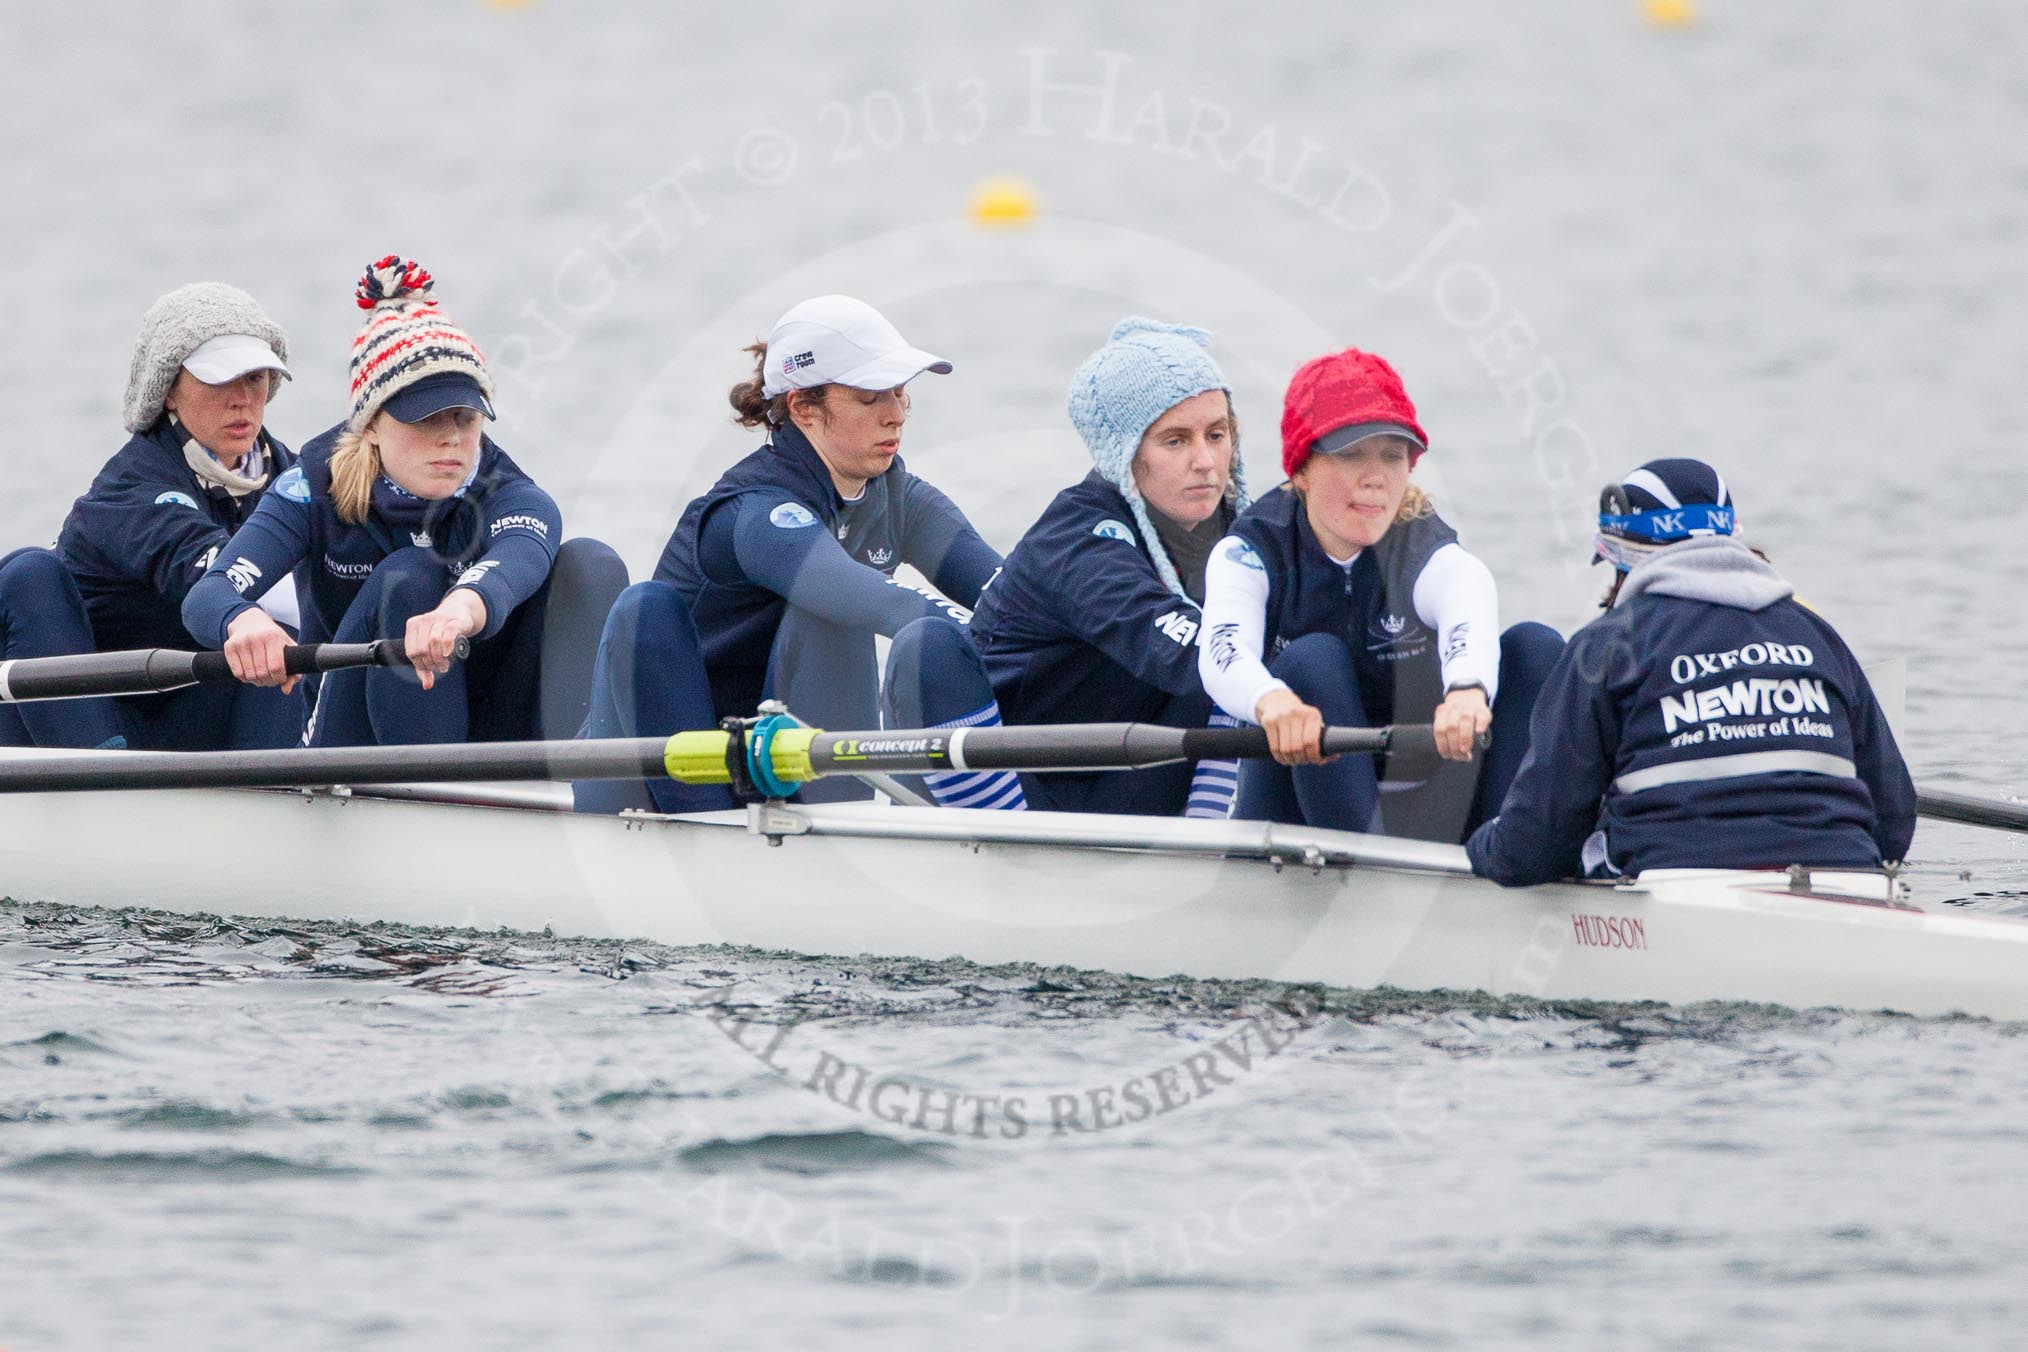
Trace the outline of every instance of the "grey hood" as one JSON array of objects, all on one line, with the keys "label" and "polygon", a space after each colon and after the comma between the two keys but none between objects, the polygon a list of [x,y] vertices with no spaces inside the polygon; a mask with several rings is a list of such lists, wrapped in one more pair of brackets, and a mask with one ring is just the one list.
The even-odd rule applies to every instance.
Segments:
[{"label": "grey hood", "polygon": [[1623,582],[1615,604],[1623,604],[1644,593],[1715,603],[1751,612],[1792,596],[1794,588],[1770,565],[1757,556],[1735,536],[1702,536],[1670,544],[1636,565]]}]

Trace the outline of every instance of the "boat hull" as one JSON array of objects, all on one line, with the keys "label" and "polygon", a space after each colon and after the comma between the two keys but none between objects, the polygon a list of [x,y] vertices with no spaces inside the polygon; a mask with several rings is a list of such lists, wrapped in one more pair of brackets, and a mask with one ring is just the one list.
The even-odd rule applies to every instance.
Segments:
[{"label": "boat hull", "polygon": [[[1567,884],[1507,891],[1468,876],[1456,848],[1228,823],[1229,840],[1283,831],[1261,848],[1186,833],[1193,824],[1146,819],[962,813],[863,805],[810,808],[772,821],[802,831],[770,846],[742,816],[590,818],[541,808],[285,791],[183,790],[6,796],[0,806],[0,894],[17,900],[270,918],[527,930],[685,945],[727,943],[814,954],[885,955],[1070,965],[1148,976],[1251,978],[1344,987],[1473,990],[1556,999],[1763,1002],[2028,1018],[2028,922],[1866,904],[1859,895],[1886,885],[1864,874],[1830,880],[1855,899],[1793,894],[1784,874],[1682,872],[1648,876],[1636,885]],[[1156,842],[1156,850],[1067,843],[1080,836]],[[978,841],[963,836],[998,831],[1031,838]]]}]

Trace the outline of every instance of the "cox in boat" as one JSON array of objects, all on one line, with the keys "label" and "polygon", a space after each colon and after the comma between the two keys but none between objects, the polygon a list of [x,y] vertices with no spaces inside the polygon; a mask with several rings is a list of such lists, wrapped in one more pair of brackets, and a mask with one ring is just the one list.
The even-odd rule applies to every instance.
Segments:
[{"label": "cox in boat", "polygon": [[[1531,752],[1497,812],[1467,843],[1475,872],[1511,886],[1578,875],[1619,876],[1669,868],[1877,868],[1905,857],[1915,827],[1917,793],[1881,707],[1855,657],[1827,620],[1796,600],[1790,583],[1738,537],[1738,515],[1722,475],[1700,460],[1673,457],[1644,463],[1602,493],[1593,557],[1615,569],[1603,614],[1577,634],[1550,673],[1534,714]],[[1777,717],[1783,688],[1822,717]],[[1701,726],[1678,731],[1693,716]]]}]

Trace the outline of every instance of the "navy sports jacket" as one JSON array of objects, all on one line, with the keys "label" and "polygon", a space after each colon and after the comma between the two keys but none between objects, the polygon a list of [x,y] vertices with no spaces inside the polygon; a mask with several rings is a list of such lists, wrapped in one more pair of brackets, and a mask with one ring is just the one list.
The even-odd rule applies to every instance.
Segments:
[{"label": "navy sports jacket", "polygon": [[1123,495],[1097,471],[1059,494],[1007,557],[1001,570],[979,599],[971,627],[1006,722],[1152,721],[1173,696],[1201,693],[1195,648],[1202,617],[1198,605],[1169,591],[1159,577]]},{"label": "navy sports jacket", "polygon": [[718,712],[750,714],[761,698],[774,637],[789,603],[838,624],[890,636],[915,618],[946,613],[946,606],[894,580],[895,569],[908,562],[958,605],[970,607],[1002,560],[947,497],[907,471],[899,457],[851,503],[840,496],[822,459],[793,425],[774,429],[771,441],[729,468],[710,490],[687,505],[658,564],[654,577],[675,587],[689,602]]},{"label": "navy sports jacket", "polygon": [[208,647],[223,647],[228,624],[283,575],[303,565],[298,575],[304,643],[327,641],[382,558],[410,546],[430,548],[444,564],[446,589],[461,585],[477,592],[486,605],[487,623],[478,640],[497,634],[514,609],[545,583],[563,528],[555,502],[487,438],[483,438],[474,480],[456,497],[431,501],[408,495],[383,477],[376,483],[365,521],[353,525],[342,520],[330,495],[330,457],[340,429],[335,427],[305,445],[299,467],[270,486],[262,502],[184,602],[183,617],[189,634]]},{"label": "navy sports jacket", "polygon": [[1792,599],[1788,584],[1732,537],[1705,537],[1670,546],[1630,572],[1616,606],[1572,638],[1534,708],[1529,751],[1496,818],[1475,831],[1467,846],[1475,872],[1511,886],[1577,875],[1584,841],[1599,828],[1612,866],[1623,874],[1668,867],[1870,866],[1904,857],[1915,825],[1914,787],[1886,721],[1855,658],[1826,621]]},{"label": "navy sports jacket", "polygon": [[187,435],[165,415],[144,432],[136,434],[106,463],[85,494],[76,500],[64,524],[56,547],[84,597],[100,650],[156,647],[187,648],[191,639],[180,614],[186,597],[212,564],[218,552],[297,459],[286,446],[261,433],[271,475],[268,489],[239,498],[201,482],[186,463],[183,447]]}]

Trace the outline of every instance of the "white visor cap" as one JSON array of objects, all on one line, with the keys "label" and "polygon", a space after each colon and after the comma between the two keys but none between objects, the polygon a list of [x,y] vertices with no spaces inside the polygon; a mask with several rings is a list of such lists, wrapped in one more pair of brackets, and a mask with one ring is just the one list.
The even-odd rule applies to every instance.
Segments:
[{"label": "white visor cap", "polygon": [[270,370],[285,378],[292,378],[285,364],[265,342],[253,336],[234,334],[212,338],[193,350],[182,362],[182,367],[201,382],[213,385],[223,384],[255,370]]},{"label": "white visor cap", "polygon": [[862,390],[887,390],[904,384],[925,371],[948,375],[953,369],[951,362],[909,344],[888,320],[867,303],[844,295],[825,295],[797,304],[779,319],[767,339],[763,393],[769,399],[791,390],[835,383]]}]

